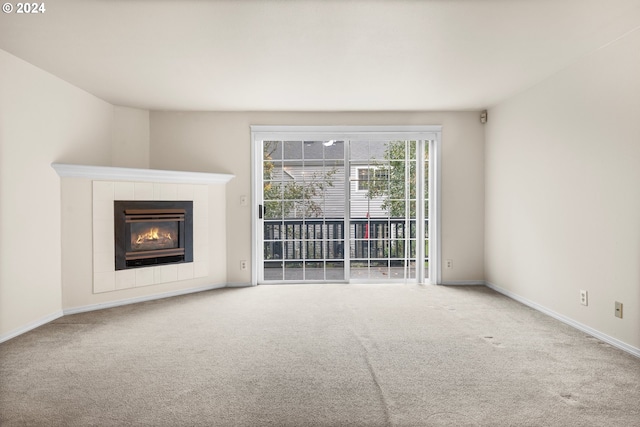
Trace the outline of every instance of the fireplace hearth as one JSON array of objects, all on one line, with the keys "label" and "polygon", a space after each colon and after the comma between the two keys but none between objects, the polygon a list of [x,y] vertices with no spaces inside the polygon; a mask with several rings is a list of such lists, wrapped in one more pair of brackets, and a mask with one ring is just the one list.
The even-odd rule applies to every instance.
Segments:
[{"label": "fireplace hearth", "polygon": [[189,201],[114,201],[115,243],[115,269],[118,270],[167,264],[193,262],[193,202]]}]

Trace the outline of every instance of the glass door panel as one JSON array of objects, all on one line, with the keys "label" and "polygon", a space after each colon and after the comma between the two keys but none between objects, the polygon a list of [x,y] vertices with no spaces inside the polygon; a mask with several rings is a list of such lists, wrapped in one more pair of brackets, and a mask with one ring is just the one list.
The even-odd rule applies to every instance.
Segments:
[{"label": "glass door panel", "polygon": [[416,150],[418,145],[417,141],[351,141],[349,148],[350,177],[350,233],[349,237],[350,249],[350,278],[355,280],[364,279],[371,281],[405,280],[416,278],[416,208],[417,204],[416,175],[418,167]]},{"label": "glass door panel", "polygon": [[262,165],[264,214],[263,219],[264,240],[263,257],[263,277],[265,281],[285,282],[290,281],[344,281],[344,215],[345,209],[344,186],[344,141],[302,141],[263,141],[263,152]]}]

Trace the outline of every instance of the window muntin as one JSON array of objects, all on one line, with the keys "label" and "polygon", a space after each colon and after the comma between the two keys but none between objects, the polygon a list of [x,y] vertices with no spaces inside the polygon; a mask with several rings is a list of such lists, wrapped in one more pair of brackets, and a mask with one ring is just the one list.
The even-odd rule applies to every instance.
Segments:
[{"label": "window muntin", "polygon": [[357,182],[356,191],[369,191],[369,181],[388,181],[389,177],[389,171],[386,169],[382,169],[375,167],[363,167],[359,168],[356,168],[357,178]]}]

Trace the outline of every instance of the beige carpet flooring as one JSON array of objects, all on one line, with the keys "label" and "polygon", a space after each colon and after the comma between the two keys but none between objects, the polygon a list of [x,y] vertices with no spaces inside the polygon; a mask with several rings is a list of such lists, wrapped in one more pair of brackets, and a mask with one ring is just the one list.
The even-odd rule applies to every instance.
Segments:
[{"label": "beige carpet flooring", "polygon": [[0,426],[522,426],[640,426],[640,360],[484,287],[446,287],[403,285],[287,285],[218,290],[64,317],[0,345]]}]

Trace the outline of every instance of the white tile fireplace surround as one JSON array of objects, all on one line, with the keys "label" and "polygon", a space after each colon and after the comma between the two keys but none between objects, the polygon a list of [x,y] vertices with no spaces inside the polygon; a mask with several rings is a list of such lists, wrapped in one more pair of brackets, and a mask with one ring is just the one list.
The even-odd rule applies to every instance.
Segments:
[{"label": "white tile fireplace surround", "polygon": [[[206,185],[159,183],[134,182],[93,181],[93,292],[98,293],[204,277],[209,274],[208,253],[208,242],[201,236],[208,236],[208,190]],[[193,249],[194,261],[188,263],[163,265],[121,270],[115,271],[114,228],[114,200],[133,201],[193,201],[193,230],[194,242]]]},{"label": "white tile fireplace surround", "polygon": [[[209,228],[208,213],[209,201],[208,184],[229,182],[233,175],[121,168],[52,164],[60,176],[92,178],[93,268],[93,294],[205,277],[209,275]],[[115,271],[114,218],[114,200],[139,201],[193,201],[193,262],[143,267]]]}]

